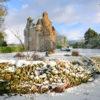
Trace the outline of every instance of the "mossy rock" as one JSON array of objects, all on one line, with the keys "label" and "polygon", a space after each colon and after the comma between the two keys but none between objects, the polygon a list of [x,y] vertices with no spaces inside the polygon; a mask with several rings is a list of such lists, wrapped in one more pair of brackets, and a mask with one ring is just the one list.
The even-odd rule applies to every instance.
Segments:
[{"label": "mossy rock", "polygon": [[1,82],[0,80],[0,95],[2,95],[6,93],[8,93],[6,94],[10,93],[10,89],[9,82],[5,81],[3,81]]}]

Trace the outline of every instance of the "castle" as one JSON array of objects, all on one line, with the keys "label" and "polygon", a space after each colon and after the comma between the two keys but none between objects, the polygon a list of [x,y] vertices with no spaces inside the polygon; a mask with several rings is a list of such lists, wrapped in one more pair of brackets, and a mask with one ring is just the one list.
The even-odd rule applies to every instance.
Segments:
[{"label": "castle", "polygon": [[25,47],[26,49],[32,51],[30,50],[35,51],[43,51],[54,50],[56,47],[56,31],[54,27],[53,25],[52,27],[52,24],[48,17],[48,13],[47,12],[43,12],[42,16],[36,20],[32,20],[32,19],[30,16],[27,20],[27,22],[24,32],[25,41],[24,39],[25,43]]}]

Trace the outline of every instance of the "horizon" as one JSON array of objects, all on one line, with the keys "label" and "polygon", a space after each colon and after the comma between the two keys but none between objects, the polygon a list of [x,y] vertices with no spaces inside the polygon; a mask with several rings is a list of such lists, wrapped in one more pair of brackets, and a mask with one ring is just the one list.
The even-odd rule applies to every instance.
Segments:
[{"label": "horizon", "polygon": [[89,1],[85,0],[77,0],[77,2],[74,1],[76,0],[60,0],[56,1],[50,0],[16,0],[9,0],[6,5],[8,8],[8,14],[6,17],[5,24],[7,36],[7,39],[6,39],[8,43],[16,43],[19,41],[11,34],[11,30],[17,31],[16,30],[20,32],[21,38],[24,39],[23,35],[23,31],[25,27],[27,18],[30,16],[32,16],[33,19],[36,18],[42,14],[42,12],[47,11],[49,16],[49,18],[52,22],[53,25],[58,33],[67,37],[69,41],[70,40],[79,40],[83,38],[84,34],[88,29],[89,28],[91,28],[97,32],[100,33],[100,13],[100,1],[98,0],[93,0]]}]

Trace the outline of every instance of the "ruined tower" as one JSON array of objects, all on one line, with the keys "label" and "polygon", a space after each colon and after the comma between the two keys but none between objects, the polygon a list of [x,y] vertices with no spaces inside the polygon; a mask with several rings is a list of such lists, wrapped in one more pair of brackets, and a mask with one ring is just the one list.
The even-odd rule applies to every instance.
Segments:
[{"label": "ruined tower", "polygon": [[25,41],[25,46],[27,50],[40,51],[54,50],[56,45],[56,32],[54,26],[52,26],[52,22],[50,21],[48,17],[48,13],[46,12],[44,12],[41,17],[35,20],[31,20],[33,19],[30,17],[27,19],[27,23],[24,31]]}]

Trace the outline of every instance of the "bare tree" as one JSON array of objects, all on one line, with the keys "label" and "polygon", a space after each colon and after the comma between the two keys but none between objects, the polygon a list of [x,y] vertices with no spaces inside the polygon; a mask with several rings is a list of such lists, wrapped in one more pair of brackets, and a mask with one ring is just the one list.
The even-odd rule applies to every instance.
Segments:
[{"label": "bare tree", "polygon": [[19,30],[10,30],[13,35],[18,39],[21,45],[23,50],[25,49],[25,47],[22,41]]},{"label": "bare tree", "polygon": [[0,31],[2,28],[2,26],[4,22],[5,17],[7,14],[7,8],[4,3],[9,0],[0,0]]}]

